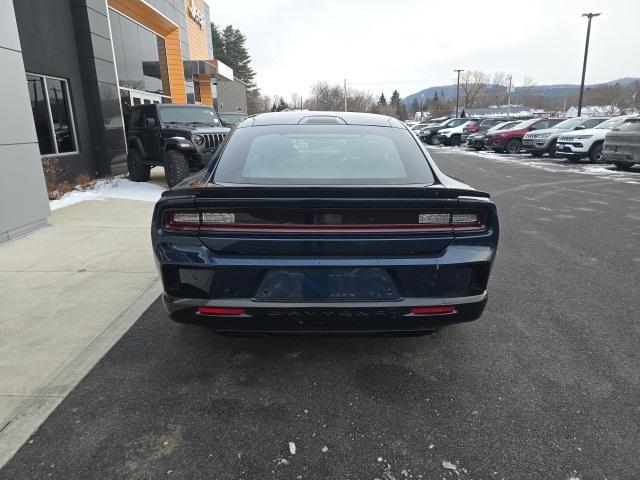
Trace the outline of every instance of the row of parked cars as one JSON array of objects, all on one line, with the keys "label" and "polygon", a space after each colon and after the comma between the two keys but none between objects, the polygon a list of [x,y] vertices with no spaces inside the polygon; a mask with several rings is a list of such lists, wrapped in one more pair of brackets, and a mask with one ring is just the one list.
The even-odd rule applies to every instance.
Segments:
[{"label": "row of parked cars", "polygon": [[477,150],[487,149],[503,153],[514,154],[525,151],[534,156],[564,157],[576,162],[586,158],[592,163],[607,162],[614,163],[618,169],[629,169],[636,163],[640,163],[640,117],[635,114],[613,117],[535,118],[517,120],[500,118],[481,119],[477,118],[442,118],[410,126],[423,143],[432,145],[459,146],[463,144],[470,148]]}]

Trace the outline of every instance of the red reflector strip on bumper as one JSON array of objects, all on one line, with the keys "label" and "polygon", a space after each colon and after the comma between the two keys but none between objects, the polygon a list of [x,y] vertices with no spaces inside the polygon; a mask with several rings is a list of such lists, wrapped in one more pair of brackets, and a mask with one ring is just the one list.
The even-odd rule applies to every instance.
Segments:
[{"label": "red reflector strip on bumper", "polygon": [[456,311],[454,306],[435,306],[431,307],[411,307],[411,313],[415,315],[428,315],[451,314],[456,312]]},{"label": "red reflector strip on bumper", "polygon": [[245,314],[245,310],[241,308],[230,308],[208,307],[198,307],[198,314],[209,315],[221,315],[236,316],[240,316]]}]

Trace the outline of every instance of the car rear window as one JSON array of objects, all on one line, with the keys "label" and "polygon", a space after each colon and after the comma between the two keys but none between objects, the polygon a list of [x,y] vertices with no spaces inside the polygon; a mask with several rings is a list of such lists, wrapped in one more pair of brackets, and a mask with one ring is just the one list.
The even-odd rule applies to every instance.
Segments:
[{"label": "car rear window", "polygon": [[640,132],[640,120],[629,120],[631,121],[627,121],[614,130],[617,130],[615,131],[628,132]]},{"label": "car rear window", "polygon": [[433,175],[423,152],[412,135],[406,129],[383,127],[344,125],[275,125],[269,126],[239,128],[231,136],[218,162],[214,177],[215,183],[297,185],[305,185],[414,184],[433,184]]}]

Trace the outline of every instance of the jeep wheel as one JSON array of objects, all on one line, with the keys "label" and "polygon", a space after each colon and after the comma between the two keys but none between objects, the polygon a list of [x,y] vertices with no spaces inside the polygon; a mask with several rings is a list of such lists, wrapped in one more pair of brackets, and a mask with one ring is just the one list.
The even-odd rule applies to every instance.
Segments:
[{"label": "jeep wheel", "polygon": [[520,139],[514,138],[508,141],[505,146],[505,150],[507,154],[515,154],[519,153],[522,148],[522,143]]},{"label": "jeep wheel", "polygon": [[631,169],[634,164],[633,163],[619,162],[614,162],[614,164],[618,170],[624,170],[626,171]]},{"label": "jeep wheel", "polygon": [[430,144],[433,145],[439,145],[441,144],[440,140],[437,135],[432,135],[430,138]]},{"label": "jeep wheel", "polygon": [[558,142],[553,141],[550,145],[548,149],[548,154],[550,158],[555,158],[557,154],[556,153],[556,143]]},{"label": "jeep wheel", "polygon": [[176,150],[170,150],[166,152],[165,163],[165,176],[167,183],[170,188],[174,186],[189,176],[191,173],[188,159],[184,153]]},{"label": "jeep wheel", "polygon": [[462,144],[461,137],[460,135],[455,135],[451,137],[450,141],[450,145],[453,146],[458,147]]},{"label": "jeep wheel", "polygon": [[149,180],[151,167],[143,163],[142,157],[138,149],[134,147],[130,147],[127,156],[127,165],[129,173],[129,177],[132,181],[139,182],[145,182]]},{"label": "jeep wheel", "polygon": [[602,152],[603,148],[603,143],[597,143],[590,148],[588,156],[591,163],[601,163],[603,158]]}]

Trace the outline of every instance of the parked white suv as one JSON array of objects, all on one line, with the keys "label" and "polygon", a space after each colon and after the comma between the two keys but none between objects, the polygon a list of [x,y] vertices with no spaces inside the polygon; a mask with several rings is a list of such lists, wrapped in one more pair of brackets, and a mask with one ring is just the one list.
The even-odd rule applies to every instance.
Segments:
[{"label": "parked white suv", "polygon": [[627,115],[612,118],[601,123],[593,128],[568,132],[559,136],[556,145],[556,155],[565,157],[571,161],[578,161],[583,158],[588,157],[593,164],[602,161],[602,150],[605,137],[608,132],[624,123],[627,119],[637,117],[637,115]]},{"label": "parked white suv", "polygon": [[437,134],[439,142],[440,143],[446,146],[460,146],[462,142],[462,136],[465,131],[465,127],[472,123],[473,119],[469,119],[469,120],[458,126],[457,127],[441,129]]}]

